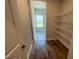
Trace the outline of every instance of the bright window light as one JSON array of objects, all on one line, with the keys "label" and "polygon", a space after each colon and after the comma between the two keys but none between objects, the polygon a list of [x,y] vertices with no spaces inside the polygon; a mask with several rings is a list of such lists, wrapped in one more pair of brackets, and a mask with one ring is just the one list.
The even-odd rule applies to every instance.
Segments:
[{"label": "bright window light", "polygon": [[35,26],[40,27],[44,27],[43,22],[43,15],[36,15],[36,19],[37,25]]}]

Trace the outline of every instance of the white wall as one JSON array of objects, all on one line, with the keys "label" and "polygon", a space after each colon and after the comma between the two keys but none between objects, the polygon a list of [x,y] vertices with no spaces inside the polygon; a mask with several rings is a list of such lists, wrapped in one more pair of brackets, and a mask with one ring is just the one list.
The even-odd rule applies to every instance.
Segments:
[{"label": "white wall", "polygon": [[51,38],[55,38],[55,32],[56,20],[57,20],[56,15],[58,15],[60,13],[61,7],[61,0],[49,0],[45,1],[47,2],[47,9],[46,22],[46,35],[47,39]]},{"label": "white wall", "polygon": [[20,27],[19,27],[24,37],[25,44],[26,43],[31,43],[32,39],[32,35],[31,26],[31,20],[29,12],[30,13],[29,7],[30,9],[29,5],[28,0],[16,0],[18,13],[19,17],[19,21]]},{"label": "white wall", "polygon": [[5,43],[6,47],[6,54],[15,46],[17,42],[22,45],[22,44],[26,45],[26,47],[24,51],[19,51],[23,54],[20,54],[24,57],[21,59],[26,59],[26,57],[29,52],[30,45],[32,44],[33,40],[32,36],[31,23],[30,13],[29,8],[29,4],[28,0],[9,0],[10,6],[9,4],[9,8],[7,4],[9,3],[7,1],[6,8],[6,39]]},{"label": "white wall", "polygon": [[63,0],[62,5],[62,12],[65,12],[73,9],[73,0]]},{"label": "white wall", "polygon": [[69,48],[71,43],[72,38],[72,34],[73,26],[72,28],[73,24],[73,14],[72,10],[73,12],[72,8],[73,4],[72,6],[72,0],[63,0],[62,3],[62,7],[61,5],[62,9],[61,7],[61,12],[59,16],[57,16],[61,18],[58,20],[57,21],[56,30],[57,28],[56,32],[57,36],[56,34],[56,38],[60,41],[68,48]]}]

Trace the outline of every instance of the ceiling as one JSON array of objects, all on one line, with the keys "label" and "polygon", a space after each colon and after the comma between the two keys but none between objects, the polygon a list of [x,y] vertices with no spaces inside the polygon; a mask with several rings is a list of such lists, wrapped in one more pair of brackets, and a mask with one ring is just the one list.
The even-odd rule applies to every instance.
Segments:
[{"label": "ceiling", "polygon": [[41,9],[45,9],[46,7],[46,6],[45,2],[41,1],[32,1],[32,6],[35,8]]}]

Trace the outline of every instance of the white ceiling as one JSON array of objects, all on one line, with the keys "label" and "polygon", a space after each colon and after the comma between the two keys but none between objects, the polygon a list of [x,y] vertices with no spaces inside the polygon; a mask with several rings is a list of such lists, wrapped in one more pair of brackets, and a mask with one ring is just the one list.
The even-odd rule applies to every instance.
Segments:
[{"label": "white ceiling", "polygon": [[45,2],[41,1],[32,1],[32,7],[40,9],[45,9],[46,7],[46,6]]}]

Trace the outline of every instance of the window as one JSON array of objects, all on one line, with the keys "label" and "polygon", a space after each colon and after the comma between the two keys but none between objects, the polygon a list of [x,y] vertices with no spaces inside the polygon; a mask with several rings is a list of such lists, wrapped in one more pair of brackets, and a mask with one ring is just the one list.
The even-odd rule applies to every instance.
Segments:
[{"label": "window", "polygon": [[44,27],[44,23],[43,18],[45,16],[41,15],[36,15],[36,27]]}]

